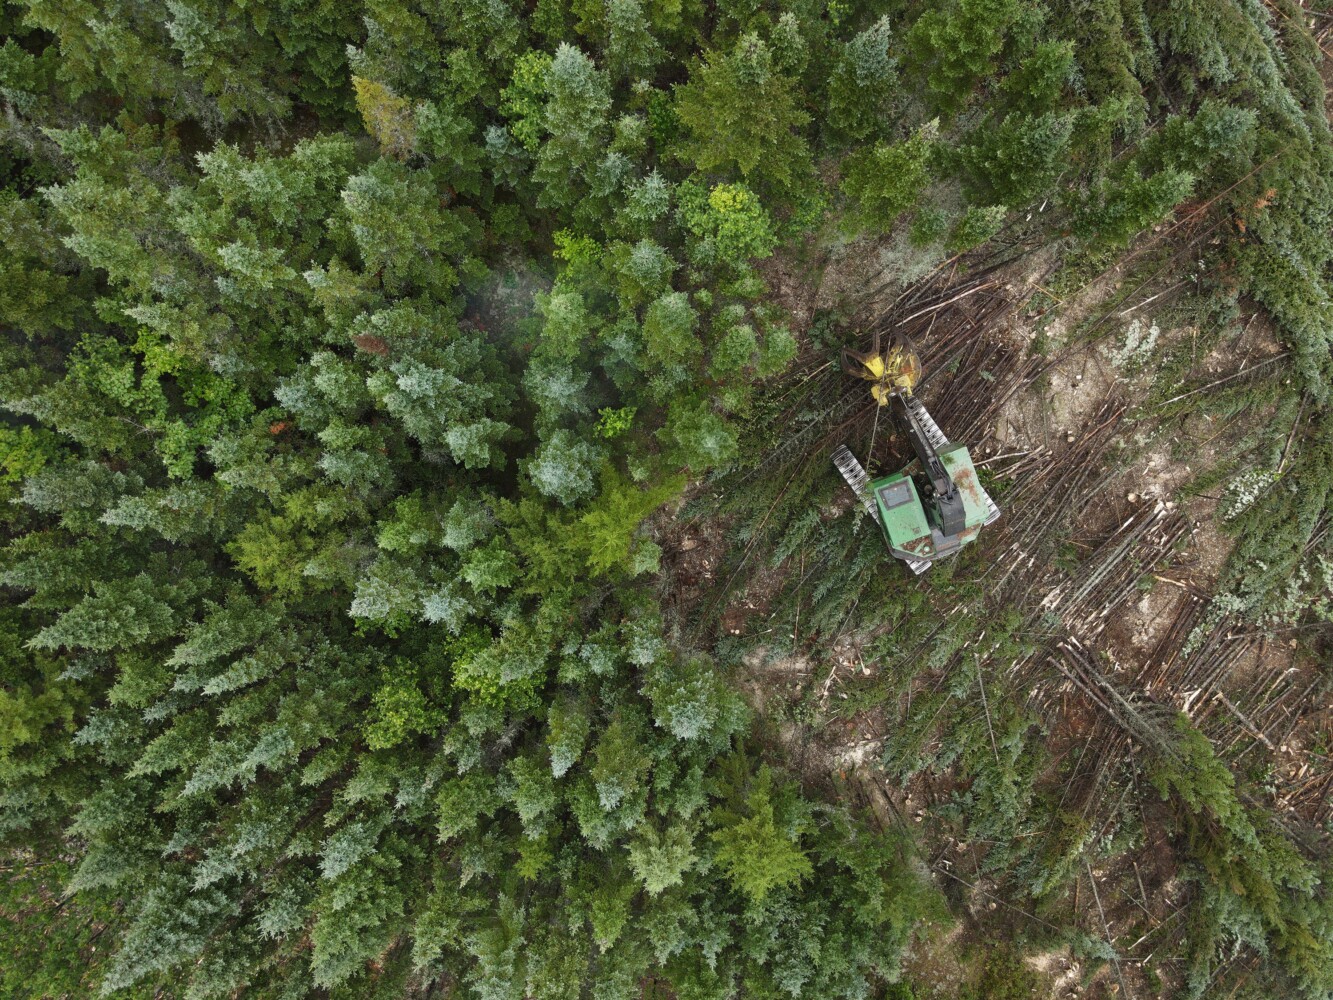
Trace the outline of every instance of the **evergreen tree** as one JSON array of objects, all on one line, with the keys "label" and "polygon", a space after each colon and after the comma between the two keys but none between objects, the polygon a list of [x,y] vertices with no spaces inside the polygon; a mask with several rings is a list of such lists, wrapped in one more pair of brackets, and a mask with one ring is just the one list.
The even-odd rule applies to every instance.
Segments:
[{"label": "evergreen tree", "polygon": [[889,102],[896,88],[896,60],[889,54],[892,37],[890,20],[886,15],[845,43],[829,83],[829,125],[852,140],[862,140],[883,134],[889,119]]},{"label": "evergreen tree", "polygon": [[596,170],[604,157],[609,126],[610,90],[605,74],[597,69],[589,57],[570,44],[560,44],[546,73],[546,99],[542,113],[542,123],[546,136],[538,152],[534,178],[541,187],[541,204],[552,206],[569,206],[586,194],[592,185]]},{"label": "evergreen tree", "polygon": [[715,858],[736,890],[742,893],[754,904],[761,904],[772,890],[793,884],[813,874],[813,866],[798,842],[809,821],[793,803],[790,789],[774,789],[772,772],[762,768],[736,806],[721,807],[715,812],[712,838],[717,843]]},{"label": "evergreen tree", "polygon": [[850,155],[844,160],[842,190],[854,203],[857,211],[852,220],[856,226],[871,231],[888,231],[901,214],[914,206],[929,178],[928,168],[933,141],[937,133],[937,123],[932,122],[905,141],[893,144],[880,143],[866,150]]},{"label": "evergreen tree", "polygon": [[926,11],[913,24],[906,37],[911,67],[922,76],[940,113],[951,115],[960,111],[972,96],[979,83],[995,73],[999,56],[1004,46],[1006,33],[1019,15],[1019,5],[1013,0],[959,0],[942,8]]},{"label": "evergreen tree", "polygon": [[744,178],[786,189],[799,183],[808,169],[808,148],[799,131],[810,118],[796,103],[793,83],[774,66],[771,50],[756,34],[742,36],[729,53],[710,52],[692,72],[689,82],[676,91],[676,113],[691,133],[682,150],[689,161],[700,171],[735,170]]},{"label": "evergreen tree", "polygon": [[999,122],[979,130],[974,140],[958,150],[967,184],[978,199],[1014,206],[1024,205],[1048,187],[1068,166],[1067,152],[1074,121],[1067,115],[1049,113],[1038,117],[1012,113]]}]

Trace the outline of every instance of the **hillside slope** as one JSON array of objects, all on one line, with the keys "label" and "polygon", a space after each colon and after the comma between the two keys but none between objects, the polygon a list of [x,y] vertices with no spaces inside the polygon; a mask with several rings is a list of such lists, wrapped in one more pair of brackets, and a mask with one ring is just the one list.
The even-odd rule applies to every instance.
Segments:
[{"label": "hillside slope", "polygon": [[[850,997],[1058,995],[1333,996],[1333,903],[1326,891],[1330,552],[1333,147],[1326,118],[1329,14],[1282,0],[699,3],[694,0],[370,0],[18,2],[0,8],[0,457],[0,848],[0,988],[12,996]],[[892,561],[825,458],[840,441],[886,470],[907,455],[835,357],[875,329],[911,328],[926,355],[925,399],[951,435],[970,444],[1007,516],[964,555],[913,581]]]}]

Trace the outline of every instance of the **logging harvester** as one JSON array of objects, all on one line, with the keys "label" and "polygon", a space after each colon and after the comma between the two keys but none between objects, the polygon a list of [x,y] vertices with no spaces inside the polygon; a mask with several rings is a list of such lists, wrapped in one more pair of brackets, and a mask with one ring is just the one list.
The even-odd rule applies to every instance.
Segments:
[{"label": "logging harvester", "polygon": [[840,445],[830,457],[872,518],[879,524],[892,554],[918,575],[930,568],[934,561],[953,555],[999,517],[1001,512],[981,485],[968,449],[963,445],[950,443],[914,392],[922,372],[918,353],[906,338],[896,338],[882,354],[877,333],[873,348],[868,354],[844,348],[841,359],[844,371],[873,383],[869,389],[878,406],[894,408],[899,424],[909,439],[917,459],[896,473],[873,480],[845,445]]}]

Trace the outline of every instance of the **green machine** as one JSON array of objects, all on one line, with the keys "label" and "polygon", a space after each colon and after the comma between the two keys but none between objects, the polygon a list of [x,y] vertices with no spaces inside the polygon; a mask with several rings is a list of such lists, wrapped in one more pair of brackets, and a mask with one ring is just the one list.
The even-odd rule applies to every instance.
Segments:
[{"label": "green machine", "polygon": [[897,416],[918,459],[899,472],[872,481],[846,445],[840,445],[830,457],[872,518],[880,525],[891,553],[919,575],[937,560],[954,554],[1000,516],[1000,511],[981,485],[967,447],[950,443],[913,391],[922,373],[919,357],[908,341],[900,340],[882,355],[877,344],[867,355],[848,350],[843,352],[844,370],[872,382],[871,393],[880,407],[899,404]]}]

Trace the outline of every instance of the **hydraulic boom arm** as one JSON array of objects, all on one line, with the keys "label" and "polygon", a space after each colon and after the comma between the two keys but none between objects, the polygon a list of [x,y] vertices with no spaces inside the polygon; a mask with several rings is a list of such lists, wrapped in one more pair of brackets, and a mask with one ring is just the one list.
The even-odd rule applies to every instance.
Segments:
[{"label": "hydraulic boom arm", "polygon": [[[916,397],[902,394],[896,396],[903,404],[909,438],[923,470],[931,482],[933,508],[939,519],[938,527],[943,535],[950,536],[962,531],[966,520],[964,505],[957,488],[939,454],[939,448],[948,444]],[[940,437],[938,443],[931,438]]]}]

